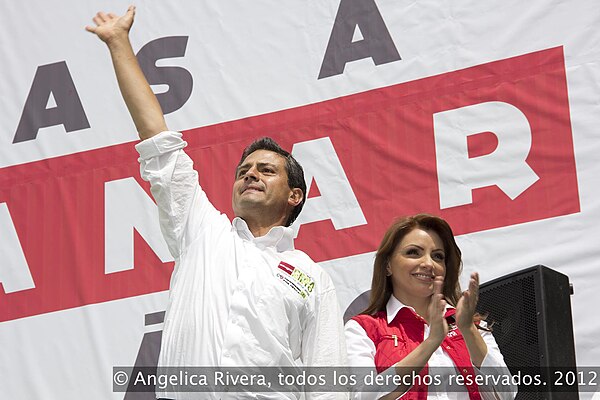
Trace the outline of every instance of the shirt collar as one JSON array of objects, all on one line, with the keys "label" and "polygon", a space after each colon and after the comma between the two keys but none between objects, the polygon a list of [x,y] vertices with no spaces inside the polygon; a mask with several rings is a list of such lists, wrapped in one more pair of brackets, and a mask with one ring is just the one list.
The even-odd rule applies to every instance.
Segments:
[{"label": "shirt collar", "polygon": [[[391,323],[401,309],[406,307],[412,309],[416,313],[413,307],[405,305],[400,301],[392,294],[389,299],[386,305],[386,310],[387,320],[388,324]],[[455,308],[448,304],[446,306],[446,310]]]},{"label": "shirt collar", "polygon": [[414,310],[413,308],[405,305],[401,302],[392,294],[389,299],[386,305],[387,322],[390,324],[400,310],[405,307],[408,307]]},{"label": "shirt collar", "polygon": [[272,227],[266,235],[259,237],[254,237],[254,236],[249,229],[247,223],[239,217],[235,217],[232,222],[233,229],[234,229],[240,238],[253,242],[258,248],[263,249],[273,247],[279,252],[294,250],[293,235],[293,229],[289,227],[279,226]]}]

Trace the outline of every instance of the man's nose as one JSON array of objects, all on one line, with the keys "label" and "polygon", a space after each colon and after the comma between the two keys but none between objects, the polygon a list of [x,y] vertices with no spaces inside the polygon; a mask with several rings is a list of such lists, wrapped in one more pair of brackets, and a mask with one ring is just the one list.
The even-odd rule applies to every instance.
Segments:
[{"label": "man's nose", "polygon": [[245,180],[257,180],[258,174],[257,168],[253,166],[253,167],[250,168],[245,172],[244,177]]}]

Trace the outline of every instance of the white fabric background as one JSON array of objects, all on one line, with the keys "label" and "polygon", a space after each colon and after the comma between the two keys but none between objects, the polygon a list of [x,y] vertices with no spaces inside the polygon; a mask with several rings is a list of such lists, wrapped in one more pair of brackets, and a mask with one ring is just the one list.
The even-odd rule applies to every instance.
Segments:
[{"label": "white fabric background", "polygon": [[[317,80],[339,1],[252,1],[203,2],[146,0],[137,2],[138,14],[131,36],[135,50],[154,38],[179,35],[190,36],[185,57],[166,63],[185,67],[194,77],[194,90],[184,107],[166,116],[170,129],[186,130],[336,98],[558,46],[564,48],[576,166],[581,209],[579,213],[463,235],[457,238],[464,254],[465,276],[476,269],[484,281],[536,264],[544,264],[569,276],[576,293],[571,297],[578,366],[600,366],[600,348],[597,337],[600,327],[596,307],[599,285],[600,189],[600,137],[600,6],[595,0],[545,1],[404,1],[380,0],[376,2],[403,61],[375,66],[370,59],[348,63],[342,75]],[[62,1],[58,4],[35,0],[24,2],[3,2],[0,18],[0,168],[134,141],[137,136],[120,96],[105,45],[83,29],[97,10],[125,11],[127,4],[120,1]],[[145,330],[142,315],[164,309],[168,296],[166,291],[18,319],[0,323],[0,368],[2,399],[79,399],[83,393],[87,399],[123,398],[123,393],[112,393],[112,365],[132,365]],[[14,134],[37,66],[66,61],[92,128],[66,134],[62,125],[41,129],[36,140],[12,145]],[[370,285],[371,253],[322,262],[338,287],[343,309]],[[10,306],[10,297],[0,291],[0,310]],[[592,393],[582,393],[581,398],[591,398]]]}]

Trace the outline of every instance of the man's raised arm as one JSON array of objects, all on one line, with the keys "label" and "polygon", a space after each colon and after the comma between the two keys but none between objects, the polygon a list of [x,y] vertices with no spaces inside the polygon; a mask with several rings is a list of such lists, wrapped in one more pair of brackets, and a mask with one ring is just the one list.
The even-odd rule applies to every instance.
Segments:
[{"label": "man's raised arm", "polygon": [[129,31],[133,23],[135,14],[135,6],[130,6],[125,15],[120,16],[110,13],[98,12],[93,19],[96,26],[86,26],[86,30],[95,34],[106,44],[109,50],[122,96],[126,104],[137,129],[140,139],[147,139],[167,129],[161,107],[155,95],[152,91],[139,65],[132,48],[129,38]]}]

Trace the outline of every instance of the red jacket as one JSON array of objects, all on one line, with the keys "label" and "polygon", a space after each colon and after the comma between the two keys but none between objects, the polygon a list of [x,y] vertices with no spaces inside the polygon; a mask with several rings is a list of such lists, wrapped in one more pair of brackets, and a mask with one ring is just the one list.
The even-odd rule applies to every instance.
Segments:
[{"label": "red jacket", "polygon": [[[377,372],[380,373],[392,366],[404,358],[424,340],[424,333],[426,321],[419,316],[409,307],[403,307],[388,325],[386,311],[380,311],[375,316],[365,315],[360,315],[353,317],[364,329],[376,347],[375,362]],[[459,372],[465,378],[465,382],[475,382],[474,375],[474,370],[466,344],[459,330],[453,327],[441,344],[442,348],[453,361]],[[427,386],[422,384],[413,386],[402,398],[409,400],[427,400]],[[481,400],[477,385],[473,383],[472,385],[465,385],[471,400]],[[455,309],[450,309],[445,314],[446,319],[455,315]],[[427,364],[420,373],[421,376],[426,375],[428,371]]]}]

